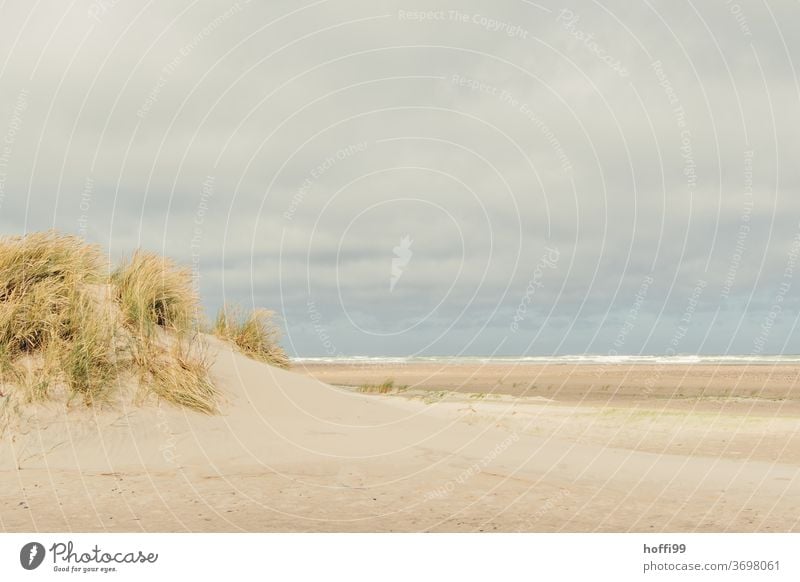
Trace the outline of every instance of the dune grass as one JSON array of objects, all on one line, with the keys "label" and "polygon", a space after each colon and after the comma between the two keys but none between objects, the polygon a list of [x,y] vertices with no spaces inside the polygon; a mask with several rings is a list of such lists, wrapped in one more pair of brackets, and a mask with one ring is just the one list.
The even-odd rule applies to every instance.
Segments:
[{"label": "dune grass", "polygon": [[128,324],[142,333],[150,335],[159,327],[178,332],[186,332],[192,329],[195,324],[199,310],[198,298],[192,288],[191,273],[188,269],[177,266],[168,259],[149,252],[138,251],[128,260],[124,261],[111,275],[111,282],[117,294],[117,298]]},{"label": "dune grass", "polygon": [[233,344],[243,353],[257,360],[279,367],[288,368],[290,364],[289,359],[279,343],[280,333],[278,328],[273,321],[273,313],[267,310],[258,309],[246,314],[239,306],[224,306],[219,312],[212,328],[212,332],[218,337]]},{"label": "dune grass", "polygon": [[77,326],[70,310],[82,300],[87,285],[100,282],[104,275],[104,263],[98,249],[76,237],[47,232],[31,234],[25,237],[10,237],[0,240],[0,347],[9,358],[47,348],[60,339],[69,337],[76,332]]},{"label": "dune grass", "polygon": [[91,295],[92,286],[101,283],[107,275],[107,267],[98,248],[87,244],[79,238],[50,231],[0,239],[0,362],[3,380],[21,385],[27,401],[45,400],[54,384],[66,383],[73,392],[90,401],[102,393],[113,374],[108,352],[111,324],[96,314]]},{"label": "dune grass", "polygon": [[197,336],[199,300],[192,287],[190,270],[178,266],[169,260],[149,252],[137,251],[130,259],[125,261],[111,274],[110,281],[128,333],[126,337],[129,359],[143,389],[170,403],[210,414],[216,411],[218,394],[210,376],[210,363],[201,347]]},{"label": "dune grass", "polygon": [[0,239],[0,301],[5,301],[12,295],[21,293],[44,281],[97,283],[104,279],[106,274],[104,261],[98,247],[86,243],[79,237],[61,234],[54,231],[32,233],[24,236],[11,236]]},{"label": "dune grass", "polygon": [[119,315],[114,306],[104,303],[102,297],[92,293],[87,293],[80,296],[70,307],[71,332],[69,336],[61,340],[58,351],[60,370],[64,373],[67,386],[73,395],[82,397],[87,404],[108,401],[120,375],[125,371],[120,362],[120,355],[117,342],[119,333]]},{"label": "dune grass", "polygon": [[182,342],[176,342],[169,349],[152,353],[141,373],[142,385],[153,394],[175,405],[182,406],[208,414],[217,412],[218,393],[209,374],[210,362],[205,353],[195,353],[197,348]]},{"label": "dune grass", "polygon": [[[0,376],[1,390],[12,385],[17,403],[43,401],[65,392],[68,401],[79,400],[91,406],[114,400],[117,387],[132,380],[142,395],[151,394],[173,404],[209,414],[218,410],[219,394],[210,376],[210,363],[199,334],[199,300],[192,287],[191,272],[156,254],[138,250],[111,273],[99,248],[76,237],[51,231],[11,237],[0,237]],[[250,356],[270,364],[288,367],[288,359],[278,343],[279,334],[268,311],[258,310],[248,315],[223,309],[213,331]]]}]

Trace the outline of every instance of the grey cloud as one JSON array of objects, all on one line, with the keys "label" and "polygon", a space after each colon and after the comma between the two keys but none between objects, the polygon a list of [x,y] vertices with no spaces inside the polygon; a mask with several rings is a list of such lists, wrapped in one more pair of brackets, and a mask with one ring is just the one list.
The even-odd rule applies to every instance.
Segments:
[{"label": "grey cloud", "polygon": [[[115,258],[141,244],[194,266],[209,311],[228,300],[265,305],[281,312],[291,350],[308,355],[325,353],[320,328],[332,339],[338,353],[489,353],[609,351],[645,277],[654,278],[624,350],[663,353],[699,281],[707,282],[681,349],[749,351],[783,281],[798,228],[798,82],[795,75],[797,5],[742,6],[738,15],[725,3],[679,6],[669,2],[545,5],[543,10],[523,1],[409,4],[392,0],[373,2],[176,3],[145,7],[124,0],[67,5],[13,1],[0,8],[0,144],[15,129],[0,171],[0,224],[6,233],[57,226],[108,246]],[[798,306],[791,292],[768,340],[769,349],[796,351],[791,332]],[[558,264],[535,275],[546,248],[559,250]],[[752,196],[745,194],[745,153],[753,151]],[[525,316],[515,333],[509,325],[524,300]],[[433,12],[432,20],[414,20],[414,11]],[[395,251],[407,234],[414,241],[406,251]],[[14,113],[22,94],[26,108]]]}]

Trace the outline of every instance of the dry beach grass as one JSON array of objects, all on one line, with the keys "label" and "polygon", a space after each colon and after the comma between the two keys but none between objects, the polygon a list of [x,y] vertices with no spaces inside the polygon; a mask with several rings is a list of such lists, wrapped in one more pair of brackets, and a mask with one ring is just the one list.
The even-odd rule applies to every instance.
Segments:
[{"label": "dry beach grass", "polygon": [[230,306],[224,306],[219,312],[214,324],[212,331],[218,338],[229,341],[243,353],[263,362],[283,368],[289,368],[289,358],[278,342],[280,335],[279,330],[273,321],[274,313],[263,309],[256,309],[246,314],[241,308]]},{"label": "dry beach grass", "polygon": [[[218,395],[209,373],[210,363],[199,334],[200,309],[189,271],[154,253],[138,251],[111,272],[99,248],[76,237],[50,231],[0,239],[0,371],[2,375],[5,412],[35,402],[63,398],[70,403],[78,399],[89,405],[109,403],[120,396],[120,387],[136,387],[138,401],[150,396],[206,413],[216,411]],[[263,313],[259,312],[244,317],[235,340],[246,333],[248,353],[258,357],[271,354],[285,355],[277,344],[277,331],[268,326]]]}]

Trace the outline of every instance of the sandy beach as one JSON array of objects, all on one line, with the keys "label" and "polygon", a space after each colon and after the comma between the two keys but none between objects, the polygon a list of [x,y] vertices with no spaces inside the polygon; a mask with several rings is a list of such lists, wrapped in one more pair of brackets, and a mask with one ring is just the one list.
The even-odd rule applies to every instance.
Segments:
[{"label": "sandy beach", "polygon": [[[55,403],[27,409],[23,428],[4,438],[0,447],[0,527],[5,531],[637,531],[800,531],[800,407],[793,397],[797,372],[791,368],[670,366],[665,368],[573,366],[459,366],[415,365],[385,366],[299,365],[287,372],[250,359],[207,337],[214,360],[212,374],[226,399],[219,415],[206,415],[166,405],[67,410]],[[388,394],[365,394],[351,388],[391,378],[401,390]],[[651,391],[642,392],[643,383],[654,378]]]}]

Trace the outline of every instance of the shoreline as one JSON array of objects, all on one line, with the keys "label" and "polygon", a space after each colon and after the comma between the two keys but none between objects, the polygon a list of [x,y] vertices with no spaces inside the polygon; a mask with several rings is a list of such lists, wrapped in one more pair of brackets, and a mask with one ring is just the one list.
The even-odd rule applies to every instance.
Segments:
[{"label": "shoreline", "polygon": [[293,371],[333,385],[356,386],[381,383],[390,380],[395,384],[417,390],[443,390],[467,393],[503,394],[517,397],[536,396],[559,401],[604,402],[703,399],[748,400],[782,402],[789,406],[800,405],[800,367],[791,365],[767,366],[717,365],[699,364],[687,365],[609,364],[605,365],[587,364],[460,364],[408,363],[399,365],[336,363],[299,363],[293,366]]}]

